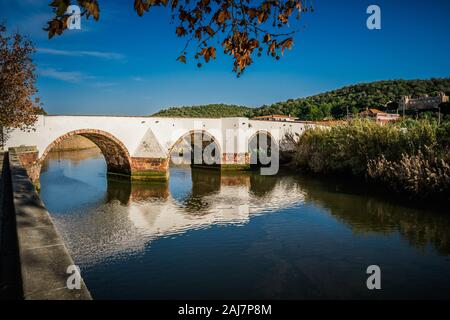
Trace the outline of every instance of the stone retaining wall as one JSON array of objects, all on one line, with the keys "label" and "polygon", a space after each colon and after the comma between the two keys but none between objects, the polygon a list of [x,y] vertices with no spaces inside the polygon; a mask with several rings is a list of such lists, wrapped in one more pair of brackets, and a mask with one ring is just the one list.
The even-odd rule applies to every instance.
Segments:
[{"label": "stone retaining wall", "polygon": [[8,153],[0,152],[0,300],[17,300],[23,298],[20,274],[20,265],[18,251],[16,228],[12,202],[11,179],[8,160]]},{"label": "stone retaining wall", "polygon": [[66,269],[74,263],[54,225],[50,216],[20,161],[18,156],[13,150],[9,155],[9,162],[11,179],[13,207],[16,220],[18,250],[20,262],[20,270],[22,282],[23,298],[29,300],[40,300],[44,299],[67,300],[77,299],[90,300],[91,296],[83,280],[81,278],[81,289],[67,289],[67,280],[70,275]]}]

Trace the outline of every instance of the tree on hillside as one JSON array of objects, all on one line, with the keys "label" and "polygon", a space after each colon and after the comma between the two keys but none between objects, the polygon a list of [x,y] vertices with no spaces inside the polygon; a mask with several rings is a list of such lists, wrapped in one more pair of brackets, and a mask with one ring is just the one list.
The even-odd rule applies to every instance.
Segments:
[{"label": "tree on hillside", "polygon": [[[266,0],[260,1],[242,0],[134,0],[134,9],[140,17],[152,8],[158,6],[169,7],[172,13],[172,21],[176,26],[175,31],[178,37],[187,37],[186,45],[177,60],[186,64],[188,46],[193,42],[197,42],[194,46],[194,58],[199,61],[197,65],[201,67],[201,60],[208,62],[216,57],[216,45],[212,44],[221,39],[224,53],[232,56],[234,60],[233,70],[239,76],[253,61],[252,57],[255,52],[260,57],[265,48],[267,54],[278,60],[286,49],[291,49],[293,42],[292,34],[296,31],[289,30],[291,18],[299,19],[302,12],[311,11],[311,7],[306,5],[307,0]],[[52,0],[50,4],[54,11],[55,17],[48,22],[46,29],[50,38],[56,35],[61,35],[67,27],[69,16],[66,12],[71,0]],[[78,0],[77,4],[82,8],[81,16],[88,18],[92,16],[97,22],[100,16],[99,0]]]},{"label": "tree on hillside", "polygon": [[193,106],[175,107],[169,108],[158,112],[152,115],[156,117],[182,117],[205,118],[235,117],[245,117],[252,109],[248,107],[234,105],[218,104],[210,104],[208,105]]},{"label": "tree on hillside", "polygon": [[[403,96],[411,96],[415,97],[427,94],[434,97],[439,91],[450,95],[450,78],[437,78],[426,80],[393,80],[372,82],[353,85],[308,97],[297,99],[290,99],[284,102],[278,102],[268,106],[263,106],[252,111],[253,116],[276,114],[294,115],[303,120],[317,120],[332,117],[336,119],[341,119],[347,117],[347,111],[349,115],[356,114],[368,107],[383,110],[397,111],[399,99]],[[444,106],[440,110],[445,113]]]},{"label": "tree on hillside", "polygon": [[18,33],[8,35],[5,23],[0,25],[0,145],[3,146],[9,131],[14,128],[19,128],[23,130],[31,130],[33,125],[37,119],[36,115],[44,112],[40,105],[38,98],[34,98],[37,91],[35,84],[36,78],[34,65],[31,56],[35,51],[31,42]]}]

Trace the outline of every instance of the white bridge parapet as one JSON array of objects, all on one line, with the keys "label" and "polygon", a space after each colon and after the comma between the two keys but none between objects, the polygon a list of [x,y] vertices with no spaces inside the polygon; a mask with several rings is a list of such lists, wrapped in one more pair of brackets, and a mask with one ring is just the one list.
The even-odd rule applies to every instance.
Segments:
[{"label": "white bridge parapet", "polygon": [[[37,172],[46,156],[53,146],[72,135],[81,135],[93,141],[101,150],[108,165],[108,172],[130,176],[139,179],[167,178],[167,169],[173,148],[183,142],[187,137],[191,137],[195,142],[195,136],[199,136],[204,140],[214,142],[219,154],[217,163],[220,167],[233,168],[244,168],[249,166],[249,142],[256,134],[265,133],[278,145],[287,133],[294,134],[301,134],[309,127],[315,125],[298,122],[285,122],[254,120],[242,117],[213,119],[205,118],[175,118],[153,117],[107,116],[39,116],[33,131],[27,132],[16,129],[9,133],[9,137],[5,147],[36,146],[34,161],[30,161],[28,156],[26,165],[32,164]],[[29,174],[34,178],[38,178],[35,174]]]}]

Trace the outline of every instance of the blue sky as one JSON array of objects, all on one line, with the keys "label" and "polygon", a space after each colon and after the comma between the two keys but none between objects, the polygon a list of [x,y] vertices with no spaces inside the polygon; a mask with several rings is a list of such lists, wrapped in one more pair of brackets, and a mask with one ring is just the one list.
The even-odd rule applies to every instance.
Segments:
[{"label": "blue sky", "polygon": [[[354,83],[388,79],[412,79],[450,76],[450,18],[450,1],[380,0],[312,0],[315,12],[304,16],[295,27],[300,30],[296,35],[293,50],[287,52],[279,62],[267,57],[256,58],[254,62],[239,79],[232,72],[232,59],[220,52],[216,60],[199,69],[192,58],[186,65],[175,61],[186,41],[175,36],[174,25],[169,24],[169,9],[153,8],[141,18],[134,13],[132,0],[118,0],[102,1],[100,22],[82,20],[82,30],[68,30],[61,36],[49,40],[42,28],[52,15],[48,0],[0,0],[0,19],[7,19],[9,30],[18,30],[31,38],[39,52],[34,56],[38,69],[38,89],[45,108],[50,114],[111,114],[148,115],[166,107],[213,103],[225,103],[258,106],[288,99],[307,96]],[[372,4],[380,5],[382,15],[382,30],[368,30],[366,26],[366,8]]]}]

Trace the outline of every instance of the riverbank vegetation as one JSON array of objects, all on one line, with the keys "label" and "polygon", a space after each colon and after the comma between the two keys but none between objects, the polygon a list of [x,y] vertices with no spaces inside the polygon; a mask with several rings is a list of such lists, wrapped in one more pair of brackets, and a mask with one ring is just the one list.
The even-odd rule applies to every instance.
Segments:
[{"label": "riverbank vegetation", "polygon": [[392,191],[417,199],[431,198],[450,202],[450,123],[447,122],[439,126],[436,122],[428,120],[413,120],[409,119],[395,124],[380,125],[374,122],[366,120],[356,120],[328,128],[320,128],[310,129],[296,139],[288,137],[295,146],[295,152],[293,156],[292,163],[296,168],[322,175],[339,175],[360,178],[387,188]]}]

